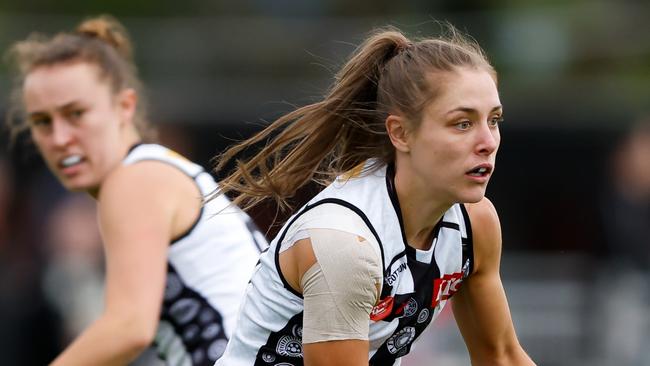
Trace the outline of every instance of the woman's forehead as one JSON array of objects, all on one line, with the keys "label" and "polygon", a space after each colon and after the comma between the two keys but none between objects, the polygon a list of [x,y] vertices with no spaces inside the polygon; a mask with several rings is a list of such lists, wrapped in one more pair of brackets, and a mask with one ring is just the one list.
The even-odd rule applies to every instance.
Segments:
[{"label": "woman's forehead", "polygon": [[489,72],[479,69],[462,68],[454,71],[446,72],[441,75],[437,75],[428,79],[433,83],[437,83],[436,88],[437,92],[425,109],[438,114],[445,114],[455,111],[460,111],[473,110],[486,113],[501,107],[500,99],[495,81]]},{"label": "woman's forehead", "polygon": [[23,97],[28,110],[47,108],[57,108],[71,103],[101,96],[107,92],[109,87],[99,76],[99,71],[97,67],[88,63],[79,62],[36,67],[25,78],[23,89]]}]

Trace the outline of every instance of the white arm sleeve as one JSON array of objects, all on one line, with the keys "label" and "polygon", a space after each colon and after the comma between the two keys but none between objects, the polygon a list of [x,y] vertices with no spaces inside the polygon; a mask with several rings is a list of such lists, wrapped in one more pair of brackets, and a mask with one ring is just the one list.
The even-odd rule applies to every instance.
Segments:
[{"label": "white arm sleeve", "polygon": [[303,328],[303,343],[312,343],[325,341],[354,339],[367,340],[369,329],[369,314],[378,299],[382,278],[382,262],[373,242],[366,241],[363,237],[348,232],[329,229],[307,229],[317,262],[300,278],[304,301]]}]

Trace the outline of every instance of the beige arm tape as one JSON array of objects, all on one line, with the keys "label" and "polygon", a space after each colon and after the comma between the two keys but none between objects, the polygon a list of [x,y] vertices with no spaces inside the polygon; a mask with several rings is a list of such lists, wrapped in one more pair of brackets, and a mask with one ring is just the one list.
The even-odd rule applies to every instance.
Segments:
[{"label": "beige arm tape", "polygon": [[382,263],[371,243],[354,234],[330,229],[308,229],[310,239],[317,262],[304,273],[300,283],[303,290],[304,305],[303,324],[303,343],[312,343],[325,341],[354,339],[367,340],[369,329],[369,315],[379,296],[378,292],[382,279]]}]

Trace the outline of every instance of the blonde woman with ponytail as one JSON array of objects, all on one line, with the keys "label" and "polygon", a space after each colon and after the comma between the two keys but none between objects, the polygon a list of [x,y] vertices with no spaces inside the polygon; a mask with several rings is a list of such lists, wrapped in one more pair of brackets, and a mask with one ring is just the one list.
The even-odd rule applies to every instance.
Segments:
[{"label": "blonde woman with ponytail", "polygon": [[[327,186],[287,221],[262,257],[248,288],[235,331],[223,357],[215,364],[226,366],[263,365],[397,365],[429,323],[436,318],[449,299],[473,365],[534,365],[517,340],[499,273],[501,234],[496,210],[484,194],[495,165],[495,158],[500,141],[499,126],[504,112],[497,89],[497,75],[478,45],[462,36],[450,26],[445,37],[411,41],[396,29],[377,30],[359,47],[337,75],[324,100],[298,109],[278,119],[257,135],[229,149],[219,157],[218,172],[233,161],[237,166],[220,184],[221,189],[214,197],[227,192],[236,196],[235,202],[248,209],[270,198],[282,208],[290,208],[290,200],[297,190],[312,181]],[[262,141],[265,146],[254,156],[241,161],[237,154]]]},{"label": "blonde woman with ponytail", "polygon": [[14,45],[8,54],[16,67],[16,80],[12,107],[6,119],[14,137],[23,131],[28,132],[50,170],[69,191],[85,191],[97,200],[100,226],[105,249],[106,267],[105,309],[100,317],[93,323],[54,360],[53,365],[126,365],[150,345],[155,345],[159,356],[170,365],[211,365],[220,357],[233,330],[238,306],[265,241],[246,214],[234,207],[223,197],[203,205],[202,197],[218,188],[211,176],[200,167],[161,145],[152,143],[145,113],[143,95],[132,58],[130,41],[123,26],[108,15],[84,21],[75,32],[64,32],[51,37],[36,34]]}]

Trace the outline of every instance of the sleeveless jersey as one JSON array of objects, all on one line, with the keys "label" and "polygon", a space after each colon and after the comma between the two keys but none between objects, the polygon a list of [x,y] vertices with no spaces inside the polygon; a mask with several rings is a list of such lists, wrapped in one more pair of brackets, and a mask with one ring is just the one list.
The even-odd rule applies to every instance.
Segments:
[{"label": "sleeveless jersey", "polygon": [[[266,246],[266,241],[247,215],[229,202],[223,195],[204,204],[198,218],[189,230],[172,241],[168,251],[166,283],[159,325],[154,343],[158,356],[170,365],[212,365],[222,354],[236,323],[236,314],[246,287],[262,249]],[[122,164],[128,165],[143,161],[159,161],[177,168],[195,182],[203,198],[218,187],[211,175],[200,166],[189,161],[171,150],[157,144],[139,144],[132,148]]]},{"label": "sleeveless jersey", "polygon": [[473,254],[470,222],[463,204],[454,204],[436,225],[430,249],[426,251],[416,249],[406,244],[400,208],[393,182],[393,169],[390,165],[361,176],[340,178],[319,193],[288,220],[261,258],[247,291],[240,313],[237,328],[223,356],[216,364],[226,366],[282,366],[303,365],[302,332],[303,298],[286,281],[279,269],[279,250],[292,243],[285,242],[298,230],[313,228],[337,229],[360,235],[364,230],[350,228],[343,217],[339,220],[334,219],[323,228],[322,219],[316,227],[308,225],[315,220],[300,220],[301,216],[318,206],[326,204],[341,205],[362,218],[375,237],[368,241],[378,244],[383,266],[383,281],[380,299],[371,312],[369,322],[369,365],[399,365],[401,357],[410,351],[412,343],[439,314],[449,298],[459,289],[462,281],[472,272]]}]

